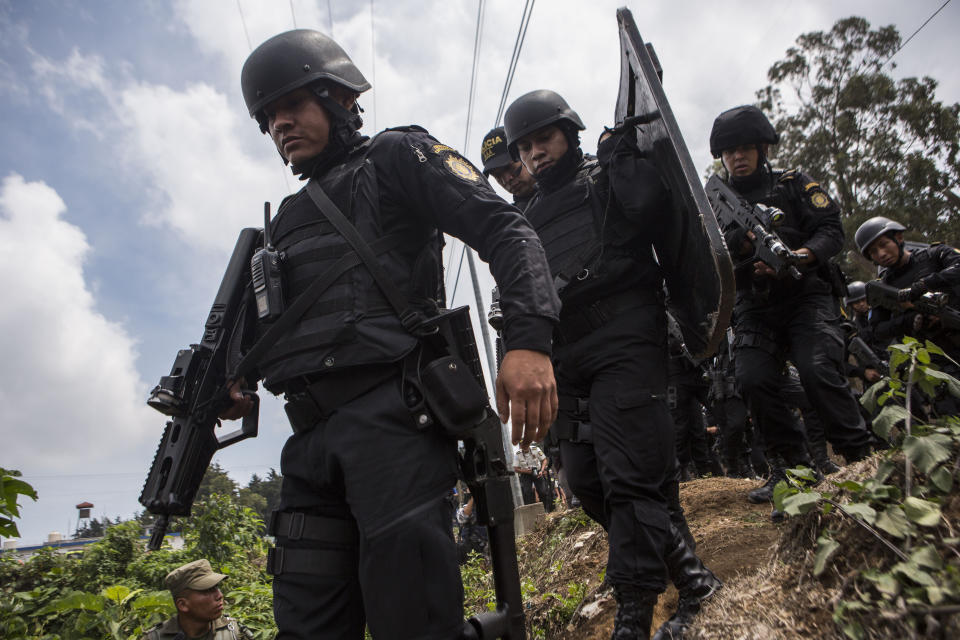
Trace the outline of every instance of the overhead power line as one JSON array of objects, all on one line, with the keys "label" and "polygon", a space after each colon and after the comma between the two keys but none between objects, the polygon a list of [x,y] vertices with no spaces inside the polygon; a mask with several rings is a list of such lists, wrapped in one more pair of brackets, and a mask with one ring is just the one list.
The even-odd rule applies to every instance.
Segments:
[{"label": "overhead power line", "polygon": [[293,23],[294,29],[297,29],[297,25],[295,13],[293,4],[293,0],[289,0],[289,2]]},{"label": "overhead power line", "polygon": [[494,125],[495,126],[499,125],[506,107],[507,100],[514,76],[521,49],[525,40],[526,33],[530,20],[535,0],[526,0],[517,36],[511,58]]},{"label": "overhead power line", "polygon": [[894,56],[895,56],[938,14],[948,5],[951,0],[947,0],[932,14],[900,45],[880,67],[884,66],[892,60]]},{"label": "overhead power line", "polygon": [[376,101],[377,88],[376,75],[376,55],[375,40],[374,17],[374,0],[370,0],[370,21],[371,43],[372,89],[371,93],[373,120],[373,125],[372,130],[376,131],[377,116]]}]

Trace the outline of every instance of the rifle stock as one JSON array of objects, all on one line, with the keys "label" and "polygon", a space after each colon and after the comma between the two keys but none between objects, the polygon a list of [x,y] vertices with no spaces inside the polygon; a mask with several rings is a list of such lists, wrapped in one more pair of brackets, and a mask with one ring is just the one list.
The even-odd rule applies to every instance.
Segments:
[{"label": "rifle stock", "polygon": [[255,393],[244,392],[254,400],[254,409],[243,419],[240,429],[218,438],[215,432],[220,411],[231,404],[227,391],[227,353],[231,337],[239,319],[243,299],[250,281],[249,264],[260,234],[259,230],[247,228],[241,232],[207,320],[200,343],[178,352],[170,374],[161,378],[160,382],[152,391],[147,404],[171,418],[167,423],[138,501],[150,512],[158,515],[148,547],[153,550],[160,548],[171,516],[189,516],[194,498],[213,455],[219,449],[257,435],[259,399]]}]

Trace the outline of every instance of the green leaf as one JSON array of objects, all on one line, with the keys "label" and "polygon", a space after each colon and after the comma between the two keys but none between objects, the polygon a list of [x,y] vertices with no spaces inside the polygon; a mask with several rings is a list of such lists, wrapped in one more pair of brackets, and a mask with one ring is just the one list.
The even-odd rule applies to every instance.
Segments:
[{"label": "green leaf", "polygon": [[828,562],[840,546],[838,542],[831,538],[821,534],[817,541],[817,549],[814,560],[814,567],[813,571],[815,576],[819,576],[826,568]]},{"label": "green leaf", "polygon": [[953,441],[950,437],[935,433],[924,437],[908,436],[904,439],[903,450],[913,463],[925,474],[929,474],[939,463],[950,458],[950,447]]},{"label": "green leaf", "polygon": [[863,490],[864,486],[860,483],[852,480],[848,480],[841,482],[832,482],[837,488],[843,489],[851,493],[857,493]]},{"label": "green leaf", "polygon": [[912,528],[902,508],[896,505],[892,505],[883,512],[878,515],[876,522],[876,527],[897,538],[902,539],[912,532]]},{"label": "green leaf", "polygon": [[876,577],[874,581],[876,587],[879,592],[889,599],[896,597],[899,594],[901,585],[894,575],[890,573],[882,573]]},{"label": "green leaf", "polygon": [[867,523],[872,525],[876,522],[877,512],[866,503],[850,503],[843,506],[844,511],[853,516],[857,516]]},{"label": "green leaf", "polygon": [[903,509],[906,516],[909,520],[922,526],[929,527],[937,526],[940,522],[941,515],[940,506],[935,503],[911,496],[907,496],[903,503]]},{"label": "green leaf", "polygon": [[791,485],[784,481],[780,481],[775,485],[773,495],[773,501],[776,509],[783,512],[783,501],[788,497],[797,494],[799,490]]},{"label": "green leaf", "polygon": [[941,587],[937,586],[930,586],[926,588],[927,598],[929,600],[930,604],[935,606],[943,603],[949,595],[947,591]]},{"label": "green leaf", "polygon": [[901,575],[922,586],[935,586],[936,584],[932,577],[923,569],[915,563],[911,561],[897,563],[892,569],[893,572]]},{"label": "green leaf", "polygon": [[960,397],[960,381],[948,374],[938,370],[931,368],[926,371],[927,375],[934,379],[941,384],[945,384],[949,393],[956,397]]},{"label": "green leaf", "polygon": [[798,468],[787,469],[787,474],[789,478],[811,484],[817,484],[817,478],[815,473],[812,469],[805,467],[796,467]]},{"label": "green leaf", "polygon": [[35,613],[38,615],[45,615],[51,613],[60,613],[72,610],[83,610],[99,612],[103,611],[104,605],[104,601],[103,597],[95,594],[76,591],[43,607]]},{"label": "green leaf", "polygon": [[890,459],[883,459],[878,465],[878,469],[874,476],[877,483],[884,483],[896,469],[897,465]]},{"label": "green leaf", "polygon": [[131,594],[131,589],[129,587],[122,585],[113,585],[105,588],[101,593],[106,598],[120,605],[126,597]]},{"label": "green leaf", "polygon": [[940,570],[943,565],[942,559],[936,549],[932,545],[928,545],[915,549],[910,556],[911,561],[920,566],[935,570]]},{"label": "green leaf", "polygon": [[926,340],[924,345],[926,350],[930,353],[943,356],[946,354],[939,347],[930,341]]},{"label": "green leaf", "polygon": [[926,364],[930,364],[930,355],[926,350],[921,348],[917,350],[917,360],[921,363]]},{"label": "green leaf", "polygon": [[930,478],[934,485],[943,493],[949,493],[952,487],[953,479],[953,475],[947,468],[939,467],[930,474]]},{"label": "green leaf", "polygon": [[885,440],[889,439],[890,433],[897,424],[906,420],[908,414],[905,408],[897,404],[887,404],[873,420],[873,429],[877,436]]},{"label": "green leaf", "polygon": [[790,496],[783,500],[783,511],[788,515],[793,516],[805,514],[815,507],[821,498],[820,492],[811,491],[809,492],[803,492]]}]

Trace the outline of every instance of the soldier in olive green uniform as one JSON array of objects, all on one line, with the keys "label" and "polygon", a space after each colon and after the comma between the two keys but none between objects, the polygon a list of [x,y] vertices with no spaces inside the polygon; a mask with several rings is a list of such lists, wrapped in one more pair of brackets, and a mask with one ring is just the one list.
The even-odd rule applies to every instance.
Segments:
[{"label": "soldier in olive green uniform", "polygon": [[177,609],[176,615],[148,630],[144,637],[145,640],[253,640],[253,633],[235,620],[223,615],[224,604],[223,597],[218,585],[227,576],[213,572],[209,562],[205,558],[184,565],[170,572],[164,580],[172,595]]}]

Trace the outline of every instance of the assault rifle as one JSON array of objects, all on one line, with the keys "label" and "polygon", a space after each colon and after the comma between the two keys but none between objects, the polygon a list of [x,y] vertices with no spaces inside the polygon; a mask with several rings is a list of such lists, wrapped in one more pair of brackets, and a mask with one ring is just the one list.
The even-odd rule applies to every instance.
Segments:
[{"label": "assault rifle", "polygon": [[259,229],[249,228],[242,230],[206,322],[201,342],[178,352],[170,374],[163,377],[151,393],[147,405],[172,418],[166,424],[161,440],[138,501],[150,512],[158,516],[147,548],[154,550],[160,548],[171,517],[189,515],[193,501],[207,467],[216,451],[247,438],[257,436],[259,396],[252,392],[243,392],[254,400],[256,406],[243,420],[240,429],[219,437],[215,433],[220,412],[231,405],[227,387],[227,356],[231,337],[239,319],[242,300],[250,283],[250,261],[260,236]]},{"label": "assault rifle", "polygon": [[[801,279],[802,275],[795,265],[802,263],[803,257],[789,249],[773,229],[782,219],[784,214],[778,209],[761,205],[752,205],[729,187],[718,175],[714,174],[705,185],[705,191],[722,229],[727,230],[733,225],[753,234],[754,238],[750,240],[753,250],[751,256],[734,264],[735,270],[750,266],[757,261],[763,262],[776,272],[777,277],[786,274],[797,280]],[[735,254],[739,248],[735,247],[731,249]]]},{"label": "assault rifle", "polygon": [[[948,305],[949,295],[942,292],[928,292],[919,299],[911,301],[912,309],[923,315],[938,319],[943,328],[951,330],[960,330],[960,311]],[[881,307],[896,312],[903,311],[905,307],[901,304],[908,299],[906,293],[910,289],[900,289],[883,283],[879,281],[871,281],[866,284],[866,297],[868,304],[872,307]]]},{"label": "assault rifle", "polygon": [[888,375],[889,371],[887,363],[883,362],[879,357],[860,336],[855,335],[848,339],[848,351],[857,361],[860,367],[873,369],[883,375]]}]

